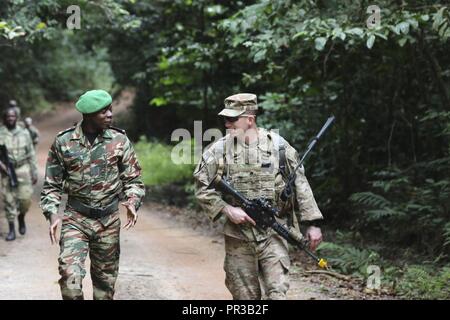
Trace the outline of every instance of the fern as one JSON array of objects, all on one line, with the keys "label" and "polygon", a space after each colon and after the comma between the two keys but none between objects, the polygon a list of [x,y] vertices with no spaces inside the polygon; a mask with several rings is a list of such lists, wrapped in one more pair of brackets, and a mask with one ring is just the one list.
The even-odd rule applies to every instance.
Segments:
[{"label": "fern", "polygon": [[360,205],[366,206],[374,208],[381,209],[391,206],[391,202],[387,200],[387,199],[380,195],[375,194],[372,192],[361,192],[359,193],[355,193],[350,196],[350,200]]},{"label": "fern", "polygon": [[444,246],[446,246],[450,245],[450,222],[446,223],[443,229],[443,234],[445,242],[444,241]]},{"label": "fern", "polygon": [[376,221],[386,217],[390,217],[395,216],[399,217],[407,215],[404,212],[396,210],[392,208],[386,207],[388,208],[380,209],[367,210],[365,213],[367,217],[368,221]]},{"label": "fern", "polygon": [[319,252],[325,256],[330,257],[329,260],[330,264],[335,268],[346,274],[353,274],[361,277],[365,277],[367,268],[369,265],[377,263],[379,259],[379,254],[369,250],[356,248],[350,245],[343,245],[327,242],[322,242],[318,249]]}]

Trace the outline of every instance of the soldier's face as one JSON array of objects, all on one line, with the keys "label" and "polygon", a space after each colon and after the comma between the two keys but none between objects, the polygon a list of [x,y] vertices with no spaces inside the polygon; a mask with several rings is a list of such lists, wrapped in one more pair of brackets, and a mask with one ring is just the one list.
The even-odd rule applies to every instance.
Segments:
[{"label": "soldier's face", "polygon": [[240,135],[244,133],[249,129],[252,127],[252,116],[250,115],[243,115],[236,118],[224,117],[225,126],[227,130],[231,135],[236,136]]},{"label": "soldier's face", "polygon": [[109,106],[93,114],[90,118],[90,119],[94,125],[96,127],[99,129],[104,130],[108,128],[112,123],[112,105]]},{"label": "soldier's face", "polygon": [[6,114],[5,115],[4,122],[6,126],[10,128],[15,126],[17,121],[17,117],[16,113],[12,110],[8,110]]}]

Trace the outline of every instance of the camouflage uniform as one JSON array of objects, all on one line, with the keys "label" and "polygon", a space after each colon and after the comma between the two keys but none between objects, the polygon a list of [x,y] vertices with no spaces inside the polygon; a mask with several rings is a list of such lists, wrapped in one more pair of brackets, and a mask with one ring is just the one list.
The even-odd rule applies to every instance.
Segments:
[{"label": "camouflage uniform", "polygon": [[18,126],[14,130],[9,130],[6,126],[0,127],[0,144],[7,147],[10,159],[15,168],[18,182],[18,188],[10,188],[8,177],[2,173],[1,182],[1,188],[4,199],[7,222],[14,222],[18,213],[22,215],[26,214],[31,204],[31,197],[33,192],[32,179],[37,179],[37,169],[35,153],[30,135],[27,130]]},{"label": "camouflage uniform", "polygon": [[34,146],[35,146],[35,148],[39,141],[39,130],[33,125],[28,125],[30,126],[26,126],[26,128],[29,132]]},{"label": "camouflage uniform", "polygon": [[[82,131],[81,122],[58,135],[49,152],[46,168],[46,176],[41,196],[41,207],[48,220],[52,214],[57,214],[62,192],[68,193],[69,199],[73,199],[94,208],[105,207],[116,201],[119,196],[125,196],[138,210],[145,192],[144,185],[140,179],[141,169],[132,145],[123,130],[111,127],[97,137],[92,146]],[[64,214],[61,231],[59,265],[61,293],[64,299],[83,299],[82,280],[85,275],[84,261],[89,252],[91,261],[91,272],[94,290],[94,299],[112,299],[119,266],[120,243],[119,239],[120,225],[119,213],[117,208],[110,214],[100,218],[89,217],[67,204]]]},{"label": "camouflage uniform", "polygon": [[[290,171],[297,166],[298,155],[294,148],[276,133],[258,127],[258,138],[256,142],[248,145],[241,142],[234,142],[230,135],[227,135],[210,146],[204,153],[194,173],[194,177],[196,181],[196,198],[212,220],[217,221],[222,215],[221,211],[227,204],[238,206],[232,198],[224,197],[216,190],[206,188],[218,173],[223,175],[234,188],[249,199],[261,197],[268,199],[276,206],[282,209],[282,222],[290,226],[298,225],[294,220],[294,216],[300,221],[311,221],[323,218],[314,198],[312,191],[305,176],[303,167],[297,171],[296,186],[296,203],[281,203],[279,197],[285,185],[280,169],[279,156],[280,145],[284,147],[286,163]],[[270,229],[265,231],[255,228],[249,224],[235,224],[226,217],[223,231],[225,238],[225,247],[226,255],[224,265],[224,269],[226,273],[226,284],[234,299],[260,299],[262,294],[260,282],[268,299],[284,299],[289,286],[288,275],[290,264],[287,242]]]}]

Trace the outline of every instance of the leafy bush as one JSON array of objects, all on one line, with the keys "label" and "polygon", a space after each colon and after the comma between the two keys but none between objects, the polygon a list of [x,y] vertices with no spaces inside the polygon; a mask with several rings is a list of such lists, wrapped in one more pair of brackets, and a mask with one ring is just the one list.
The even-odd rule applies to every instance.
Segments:
[{"label": "leafy bush", "polygon": [[322,242],[318,248],[318,252],[322,255],[327,257],[331,266],[335,269],[340,271],[345,274],[352,274],[364,278],[367,274],[368,265],[375,265],[379,264],[380,257],[377,252],[365,249],[359,249],[347,244],[339,244],[327,242]]},{"label": "leafy bush", "polygon": [[450,299],[450,289],[449,285],[450,281],[450,267],[448,266],[444,267],[438,271],[433,272],[430,268],[415,265],[407,268],[403,276],[399,281],[397,289],[398,293],[404,297],[410,299]]},{"label": "leafy bush", "polygon": [[172,147],[161,143],[151,142],[146,139],[143,136],[135,146],[139,161],[142,167],[143,181],[146,186],[155,186],[179,182],[185,182],[191,179],[193,174],[194,166],[193,164],[175,164],[171,158]]}]

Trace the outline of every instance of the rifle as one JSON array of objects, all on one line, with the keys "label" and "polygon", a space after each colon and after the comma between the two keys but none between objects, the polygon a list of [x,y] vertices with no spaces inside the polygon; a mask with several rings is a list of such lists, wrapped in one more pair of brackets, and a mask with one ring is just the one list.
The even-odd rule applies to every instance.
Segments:
[{"label": "rifle", "polygon": [[217,175],[207,188],[214,188],[232,196],[237,200],[244,211],[255,221],[258,228],[265,230],[270,227],[291,244],[304,251],[317,262],[319,267],[328,269],[328,265],[326,260],[318,257],[307,248],[308,244],[308,241],[302,239],[286,227],[277,221],[275,217],[279,215],[278,209],[272,207],[266,199],[258,198],[254,200],[250,200],[246,198],[240,193],[234,189],[219,175]]},{"label": "rifle", "polygon": [[297,166],[288,177],[285,187],[280,196],[280,198],[284,203],[293,196],[293,192],[295,188],[296,172],[303,164],[306,158],[315,145],[324,133],[332,123],[335,119],[335,116],[330,116],[319,132],[310,142],[307,149],[303,155],[300,161]]},{"label": "rifle", "polygon": [[0,169],[8,176],[9,180],[9,184],[11,188],[15,188],[18,186],[18,182],[16,173],[14,167],[9,158],[8,151],[6,145],[0,145]]}]

